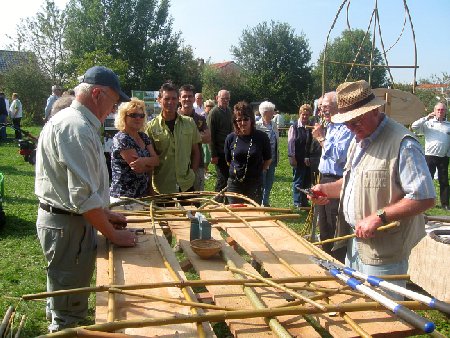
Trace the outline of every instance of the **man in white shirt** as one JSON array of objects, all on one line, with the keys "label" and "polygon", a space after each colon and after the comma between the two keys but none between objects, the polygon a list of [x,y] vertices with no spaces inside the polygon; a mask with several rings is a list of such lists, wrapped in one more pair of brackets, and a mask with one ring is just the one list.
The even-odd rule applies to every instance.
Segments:
[{"label": "man in white shirt", "polygon": [[50,115],[53,105],[58,98],[61,97],[62,91],[60,87],[56,85],[53,85],[52,88],[52,94],[48,97],[45,109],[44,116],[44,124],[49,119]]},{"label": "man in white shirt", "polygon": [[440,102],[435,105],[433,112],[422,118],[414,122],[411,127],[415,132],[424,134],[425,138],[425,158],[432,177],[433,177],[437,169],[440,192],[441,205],[443,209],[450,210],[449,203],[449,189],[448,170],[450,150],[450,122],[446,121],[447,107],[444,103]]},{"label": "man in white shirt", "polygon": [[202,93],[196,93],[195,96],[195,102],[193,105],[195,112],[198,114],[206,117],[205,114],[204,110]]}]

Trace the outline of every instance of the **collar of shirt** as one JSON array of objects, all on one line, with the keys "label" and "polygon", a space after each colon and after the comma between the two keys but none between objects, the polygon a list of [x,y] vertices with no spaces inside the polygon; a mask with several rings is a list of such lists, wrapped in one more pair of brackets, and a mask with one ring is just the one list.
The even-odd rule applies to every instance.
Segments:
[{"label": "collar of shirt", "polygon": [[304,126],[301,121],[301,119],[300,117],[297,121],[297,122],[298,127],[304,127]]},{"label": "collar of shirt", "polygon": [[101,123],[99,119],[85,106],[78,101],[74,100],[71,105],[71,107],[81,112],[94,127],[96,130],[100,130],[101,126]]},{"label": "collar of shirt", "polygon": [[379,135],[386,124],[387,123],[387,119],[385,115],[383,113],[383,118],[381,122],[372,134],[364,139],[361,140],[359,145],[362,149],[366,149],[378,136]]}]

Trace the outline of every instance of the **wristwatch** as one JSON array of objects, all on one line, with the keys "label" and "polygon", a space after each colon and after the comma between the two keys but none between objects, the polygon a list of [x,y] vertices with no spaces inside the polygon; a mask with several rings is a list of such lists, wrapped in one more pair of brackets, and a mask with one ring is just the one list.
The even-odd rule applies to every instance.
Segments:
[{"label": "wristwatch", "polygon": [[383,223],[383,224],[387,224],[388,222],[386,217],[386,213],[384,209],[379,209],[376,211],[376,215],[380,218]]}]

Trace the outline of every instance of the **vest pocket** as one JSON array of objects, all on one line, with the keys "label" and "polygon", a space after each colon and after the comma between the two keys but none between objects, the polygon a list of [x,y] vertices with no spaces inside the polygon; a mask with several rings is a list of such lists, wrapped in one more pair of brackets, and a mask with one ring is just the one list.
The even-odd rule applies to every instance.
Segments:
[{"label": "vest pocket", "polygon": [[389,178],[387,169],[380,169],[376,170],[368,170],[363,173],[363,184],[364,188],[384,188],[388,186],[388,182]]}]

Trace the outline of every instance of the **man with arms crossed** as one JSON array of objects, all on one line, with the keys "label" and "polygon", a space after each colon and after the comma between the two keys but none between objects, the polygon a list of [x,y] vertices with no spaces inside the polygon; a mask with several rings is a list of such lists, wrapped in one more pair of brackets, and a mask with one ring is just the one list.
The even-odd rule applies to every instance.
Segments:
[{"label": "man with arms crossed", "polygon": [[201,136],[192,118],[181,115],[177,113],[178,98],[179,94],[177,87],[170,83],[164,83],[160,89],[158,100],[162,109],[161,113],[148,124],[146,131],[153,143],[155,150],[159,156],[160,160],[160,165],[154,168],[153,175],[153,187],[157,193],[164,194],[190,191],[194,191],[195,173],[198,169],[200,158],[200,153],[198,145],[201,141]]}]

